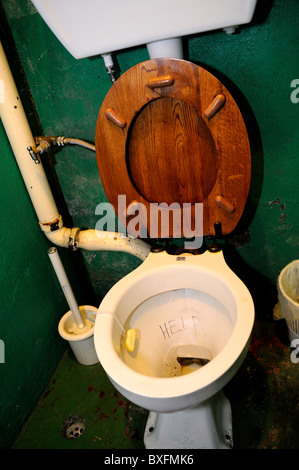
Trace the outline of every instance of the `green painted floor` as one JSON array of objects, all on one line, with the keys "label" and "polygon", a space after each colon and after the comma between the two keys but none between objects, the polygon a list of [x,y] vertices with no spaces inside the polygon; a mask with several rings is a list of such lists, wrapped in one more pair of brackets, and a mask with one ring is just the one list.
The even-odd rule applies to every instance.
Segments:
[{"label": "green painted floor", "polygon": [[[143,449],[143,432],[147,416],[147,412],[130,403],[117,392],[107,378],[100,364],[93,366],[84,366],[77,363],[71,352],[67,350],[48,386],[13,447],[15,449]],[[235,449],[299,449],[299,363],[291,359],[292,350],[288,345],[283,328],[284,322],[262,322],[256,321],[249,353],[241,368],[225,390],[232,406]],[[79,438],[69,440],[62,435],[61,428],[64,419],[74,413],[80,414],[86,421],[86,430]]]}]

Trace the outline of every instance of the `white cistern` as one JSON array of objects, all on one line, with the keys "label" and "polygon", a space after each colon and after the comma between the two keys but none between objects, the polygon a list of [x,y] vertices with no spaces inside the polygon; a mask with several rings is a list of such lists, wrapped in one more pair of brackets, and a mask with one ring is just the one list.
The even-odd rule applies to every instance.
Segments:
[{"label": "white cistern", "polygon": [[109,0],[84,0],[31,0],[34,5],[47,24],[67,50],[77,59],[98,55],[109,55],[113,52],[140,45],[147,45],[150,58],[165,57],[171,57],[182,58],[181,38],[188,35],[219,29],[222,29],[229,33],[233,32],[235,27],[251,22],[257,0],[188,0],[187,4],[179,0],[152,0],[150,6],[139,0]]}]

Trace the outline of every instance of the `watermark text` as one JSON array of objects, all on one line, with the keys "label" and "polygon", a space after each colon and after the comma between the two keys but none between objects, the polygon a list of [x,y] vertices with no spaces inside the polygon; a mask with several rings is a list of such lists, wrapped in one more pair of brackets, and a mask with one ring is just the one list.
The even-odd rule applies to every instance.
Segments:
[{"label": "watermark text", "polygon": [[291,352],[291,357],[290,355],[291,361],[292,363],[297,364],[299,361],[299,339],[294,339],[293,341],[292,339],[291,346],[292,348],[296,348]]},{"label": "watermark text", "polygon": [[5,363],[5,345],[3,340],[0,340],[0,363]]},{"label": "watermark text", "polygon": [[193,205],[189,203],[180,204],[176,202],[170,204],[164,203],[150,203],[149,209],[143,204],[139,202],[134,202],[127,205],[125,195],[119,195],[117,213],[126,215],[128,222],[125,228],[119,219],[115,221],[115,212],[112,204],[108,203],[101,203],[96,206],[95,215],[100,217],[95,226],[96,231],[101,231],[106,230],[110,232],[117,232],[121,236],[130,236],[134,238],[147,238],[149,233],[151,238],[164,238],[162,239],[172,238],[186,238],[185,245],[185,249],[198,249],[202,246],[203,238],[203,203],[197,203]]},{"label": "watermark text", "polygon": [[290,88],[295,88],[292,92],[290,96],[290,99],[292,103],[297,104],[299,101],[299,79],[293,79],[290,85],[292,87]]}]

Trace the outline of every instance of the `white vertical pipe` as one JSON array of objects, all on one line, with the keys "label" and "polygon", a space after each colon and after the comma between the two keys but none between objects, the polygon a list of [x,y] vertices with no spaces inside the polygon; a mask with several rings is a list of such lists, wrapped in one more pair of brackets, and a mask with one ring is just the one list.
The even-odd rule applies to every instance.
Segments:
[{"label": "white vertical pipe", "polygon": [[75,322],[79,329],[84,328],[85,324],[80,311],[74,295],[66,274],[60,258],[57,250],[54,246],[48,250],[48,254],[51,262],[54,269],[71,311]]},{"label": "white vertical pipe", "polygon": [[59,220],[60,216],[45,174],[42,163],[36,164],[30,156],[27,147],[30,146],[34,149],[36,148],[34,139],[31,132],[11,71],[1,42],[0,43],[0,80],[2,93],[0,99],[0,116],[8,138],[22,175],[28,192],[40,223],[43,230],[47,230],[50,224]]}]

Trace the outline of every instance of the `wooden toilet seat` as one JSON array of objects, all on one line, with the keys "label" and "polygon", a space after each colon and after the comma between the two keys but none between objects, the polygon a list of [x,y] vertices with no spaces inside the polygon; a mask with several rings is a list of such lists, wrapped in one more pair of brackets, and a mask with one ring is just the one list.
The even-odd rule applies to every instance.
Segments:
[{"label": "wooden toilet seat", "polygon": [[[178,59],[154,59],[136,65],[122,75],[113,85],[104,99],[97,121],[95,142],[98,167],[103,186],[107,196],[123,225],[129,228],[129,223],[138,215],[138,222],[151,238],[163,237],[164,232],[159,225],[157,233],[151,226],[151,210],[158,206],[165,214],[170,215],[169,236],[180,237],[192,236],[195,219],[196,203],[203,203],[203,235],[214,235],[214,223],[221,223],[222,234],[231,233],[241,217],[249,191],[251,162],[249,141],[244,121],[237,105],[229,92],[219,80],[206,70],[192,63]],[[191,216],[190,235],[183,221],[183,208],[188,202],[190,206]],[[120,209],[118,195],[126,196],[126,207]]]}]

